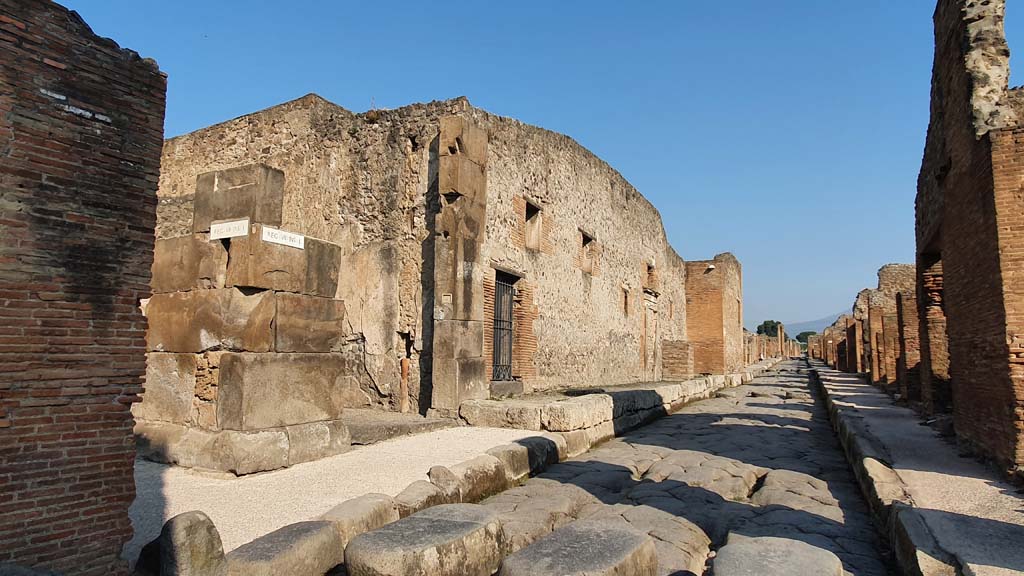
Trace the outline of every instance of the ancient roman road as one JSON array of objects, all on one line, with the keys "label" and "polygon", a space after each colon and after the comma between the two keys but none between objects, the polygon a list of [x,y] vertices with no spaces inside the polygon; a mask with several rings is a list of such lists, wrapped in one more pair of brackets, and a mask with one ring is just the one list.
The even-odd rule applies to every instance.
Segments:
[{"label": "ancient roman road", "polygon": [[656,540],[661,574],[703,574],[709,552],[748,537],[772,536],[801,541],[836,554],[847,573],[858,576],[890,574],[890,568],[866,506],[830,426],[825,410],[800,363],[792,360],[747,385],[723,391],[717,397],[694,404],[552,468],[522,485],[482,502],[500,511],[504,530],[517,549],[574,519],[595,518],[608,522],[628,524],[652,535]]}]

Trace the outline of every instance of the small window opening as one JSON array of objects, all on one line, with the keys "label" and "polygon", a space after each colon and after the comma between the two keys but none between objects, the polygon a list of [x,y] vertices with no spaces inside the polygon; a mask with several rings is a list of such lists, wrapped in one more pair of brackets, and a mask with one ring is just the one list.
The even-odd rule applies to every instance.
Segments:
[{"label": "small window opening", "polygon": [[542,212],[540,208],[534,204],[527,201],[525,211],[525,240],[526,248],[533,250],[540,250],[541,243],[542,217]]},{"label": "small window opening", "polygon": [[596,243],[593,237],[589,235],[585,232],[581,231],[581,268],[585,273],[593,273],[593,265],[596,247]]}]

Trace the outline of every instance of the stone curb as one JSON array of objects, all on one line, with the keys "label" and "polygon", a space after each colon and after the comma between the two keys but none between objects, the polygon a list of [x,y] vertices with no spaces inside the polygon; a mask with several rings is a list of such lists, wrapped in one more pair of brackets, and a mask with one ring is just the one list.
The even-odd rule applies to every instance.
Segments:
[{"label": "stone curb", "polygon": [[[780,362],[780,357],[750,366],[741,373],[724,376],[712,376],[679,383],[663,384],[644,389],[587,395],[553,403],[563,405],[550,409],[548,422],[571,430],[544,432],[489,449],[486,453],[450,467],[436,466],[430,469],[427,480],[416,480],[393,498],[383,494],[367,494],[344,501],[314,521],[290,524],[241,546],[238,550],[259,551],[259,566],[287,566],[293,576],[321,576],[322,572],[308,571],[304,568],[316,563],[301,565],[295,558],[335,558],[340,544],[342,550],[357,536],[375,530],[426,509],[443,504],[474,503],[510,488],[529,476],[539,474],[550,466],[582,453],[594,446],[629,430],[672,412],[696,400],[708,398],[722,388],[744,384]],[[316,532],[293,547],[281,542],[281,534]],[[324,524],[332,524],[335,534],[331,538],[315,530]],[[228,553],[231,564],[241,565],[241,554]],[[585,407],[596,408],[597,416],[590,415]],[[536,413],[538,423],[542,420],[543,410]]]},{"label": "stone curb", "polygon": [[783,360],[782,358],[773,358],[745,367],[742,372],[725,375],[706,376],[681,382],[653,384],[647,387],[587,394],[567,399],[539,402],[528,399],[518,400],[469,400],[460,405],[459,416],[466,423],[473,426],[536,430],[562,435],[565,439],[569,456],[574,457],[603,442],[676,411],[693,402],[709,398],[720,390],[748,383]]},{"label": "stone curb", "polygon": [[830,420],[843,448],[844,453],[871,511],[880,532],[889,542],[898,563],[904,574],[926,576],[953,576],[960,573],[959,564],[953,556],[941,548],[917,510],[904,482],[886,462],[890,461],[884,444],[866,429],[861,418],[853,410],[837,404],[825,383],[832,370],[820,365],[811,364],[809,372],[814,385],[818,390],[826,405]]}]

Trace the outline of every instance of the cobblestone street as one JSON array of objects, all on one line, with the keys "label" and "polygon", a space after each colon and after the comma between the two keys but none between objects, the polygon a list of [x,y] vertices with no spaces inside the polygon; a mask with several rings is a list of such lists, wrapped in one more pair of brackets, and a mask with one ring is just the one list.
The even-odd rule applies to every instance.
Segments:
[{"label": "cobblestone street", "polygon": [[[702,574],[710,552],[748,537],[770,536],[797,540],[832,552],[841,559],[845,572],[855,575],[884,575],[890,572],[872,521],[823,408],[812,389],[803,362],[790,361],[750,384],[720,392],[718,397],[694,404],[552,468],[523,485],[486,500],[483,504],[497,509],[502,517],[503,540],[515,550],[576,519],[588,518],[628,524],[650,534],[656,541],[660,574]],[[807,552],[807,573],[835,573],[815,550],[791,544],[786,553],[795,557]]]}]

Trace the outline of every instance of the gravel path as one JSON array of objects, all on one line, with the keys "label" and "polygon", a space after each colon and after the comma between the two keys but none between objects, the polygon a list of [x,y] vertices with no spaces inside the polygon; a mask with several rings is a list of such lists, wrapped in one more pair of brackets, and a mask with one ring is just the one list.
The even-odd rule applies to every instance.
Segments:
[{"label": "gravel path", "polygon": [[876,532],[821,403],[814,397],[807,374],[796,371],[797,362],[788,362],[746,386],[721,391],[720,397],[701,401],[556,466],[523,484],[482,503],[499,511],[505,538],[515,550],[576,519],[591,518],[610,524],[626,524],[650,534],[656,540],[660,575],[703,573],[710,552],[747,537],[771,536],[795,540],[835,553],[848,573],[857,576],[885,576],[891,573]]},{"label": "gravel path", "polygon": [[354,449],[348,453],[271,472],[241,477],[207,475],[184,469],[141,460],[136,460],[135,473],[137,497],[129,511],[136,534],[124,549],[123,556],[134,562],[142,546],[158,536],[163,523],[172,516],[191,510],[202,510],[218,526],[226,552],[289,523],[312,519],[344,500],[371,492],[395,495],[415,480],[424,479],[429,468],[435,465],[453,465],[481,454],[492,447],[537,434],[530,431],[469,427],[457,427],[404,437]]}]

